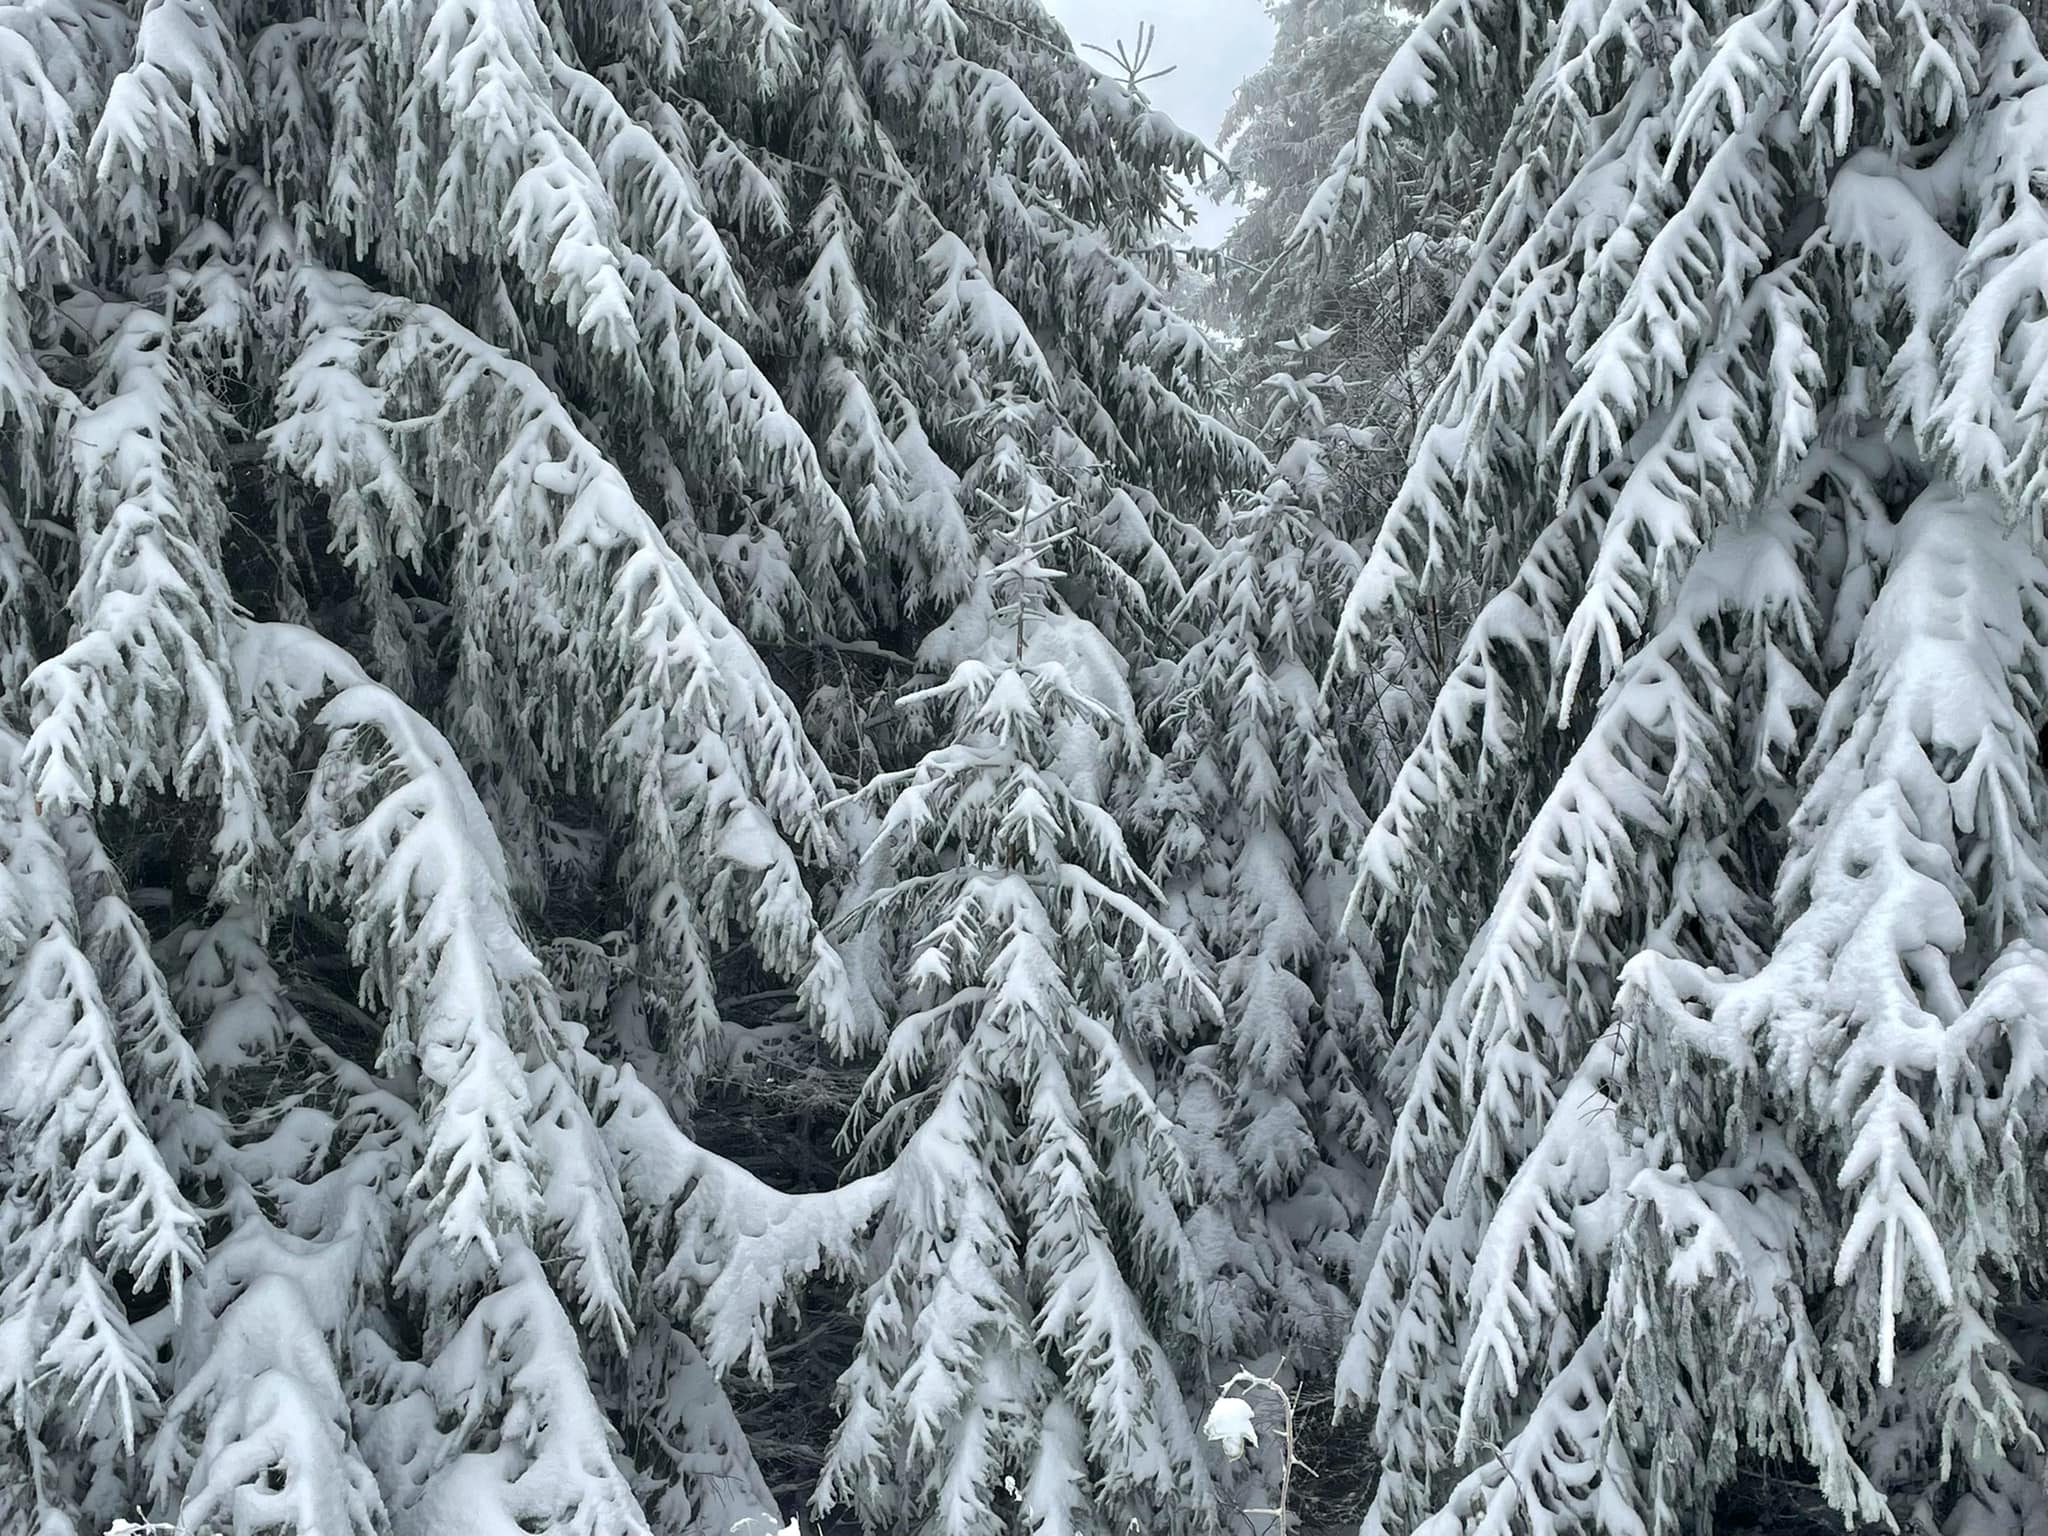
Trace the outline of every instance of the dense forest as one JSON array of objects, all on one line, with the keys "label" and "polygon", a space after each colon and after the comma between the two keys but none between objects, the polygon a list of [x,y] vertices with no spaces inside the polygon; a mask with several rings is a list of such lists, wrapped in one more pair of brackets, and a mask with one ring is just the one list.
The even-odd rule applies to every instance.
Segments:
[{"label": "dense forest", "polygon": [[[1143,59],[1087,52],[1034,0],[0,0],[0,1534],[196,1536],[2041,1536],[2048,1504],[2048,12],[1962,0],[1271,0],[1275,42],[1209,145],[1151,105]],[[1242,209],[1214,249],[1185,233],[1203,195]]]}]

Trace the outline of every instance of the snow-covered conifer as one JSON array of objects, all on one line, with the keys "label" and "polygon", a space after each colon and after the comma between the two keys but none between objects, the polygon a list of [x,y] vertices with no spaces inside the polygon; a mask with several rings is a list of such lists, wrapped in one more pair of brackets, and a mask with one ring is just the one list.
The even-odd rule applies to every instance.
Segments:
[{"label": "snow-covered conifer", "polygon": [[[1211,1514],[1202,1457],[1176,1375],[1191,1346],[1195,1273],[1181,1217],[1189,1180],[1174,1130],[1156,1102],[1149,1059],[1178,1020],[1213,1016],[1216,1002],[1198,966],[1154,913],[1159,899],[1109,809],[1115,789],[1146,757],[1121,662],[1093,626],[1065,611],[1051,592],[1053,543],[1041,532],[1042,499],[1028,493],[993,533],[976,600],[927,646],[927,659],[951,673],[908,702],[951,711],[950,739],[911,768],[875,781],[881,819],[841,923],[875,932],[869,975],[890,1028],[860,1101],[866,1156],[886,1160],[890,1185],[867,1253],[861,1346],[841,1382],[843,1414],[819,1500],[855,1509],[867,1529],[977,1532],[1203,1529]],[[1145,1005],[1156,989],[1170,999],[1171,1013]]]},{"label": "snow-covered conifer", "polygon": [[0,725],[0,1116],[4,1116],[7,1184],[0,1220],[0,1516],[24,1529],[59,1528],[83,1514],[103,1520],[127,1506],[113,1469],[134,1460],[161,1398],[155,1362],[122,1293],[180,1302],[202,1258],[201,1219],[160,1142],[173,1114],[198,1089],[199,1068],[141,928],[85,816],[45,812],[28,788],[23,738]]},{"label": "snow-covered conifer", "polygon": [[350,1373],[399,1322],[382,1293],[399,1237],[396,1195],[418,1157],[418,1121],[410,1106],[322,1041],[300,1013],[270,959],[257,912],[244,904],[178,936],[180,1010],[195,1023],[195,1053],[211,1087],[207,1103],[191,1107],[177,1134],[189,1168],[221,1227],[189,1306],[172,1322],[176,1367],[148,1460],[151,1495],[191,1529],[230,1533],[335,1531],[348,1536],[375,1536],[389,1529],[383,1495],[356,1439]]},{"label": "snow-covered conifer", "polygon": [[[1165,1059],[1163,1099],[1184,1140],[1197,1197],[1188,1225],[1196,1262],[1204,1352],[1189,1378],[1205,1394],[1248,1363],[1276,1371],[1320,1397],[1326,1392],[1349,1313],[1387,1120],[1375,1081],[1385,1049],[1373,958],[1343,921],[1370,797],[1398,756],[1409,692],[1381,687],[1368,711],[1363,688],[1335,708],[1320,690],[1338,612],[1361,557],[1332,525],[1335,488],[1314,440],[1296,438],[1267,486],[1232,509],[1220,540],[1204,550],[1177,628],[1188,637],[1182,653],[1149,673],[1165,753],[1150,793],[1133,809],[1155,847],[1170,920],[1190,947],[1213,962],[1222,1009]],[[1360,1486],[1343,1465],[1352,1453],[1322,1444],[1328,1413],[1301,1415],[1318,1475],[1299,1495],[1333,1518],[1348,1516]],[[1276,1497],[1284,1439],[1277,1434],[1238,1468],[1228,1500],[1259,1509]]]},{"label": "snow-covered conifer", "polygon": [[1348,611],[1340,647],[1473,575],[1490,595],[1364,848],[1362,892],[1400,965],[1395,1127],[1363,1298],[1340,1387],[1369,1416],[1384,1470],[1367,1531],[1673,1532],[1740,1518],[1770,1489],[1772,1530],[1801,1518],[1969,1536],[2042,1524],[2043,1184],[2022,1174],[2048,1151],[2040,985],[2048,919],[2041,755],[2048,610],[2040,515],[2047,450],[2038,387],[2048,246],[2048,65],[2025,18],[2000,4],[1523,5],[1443,0],[1384,73],[1309,221],[1337,219],[1410,131],[1431,143],[1488,94],[1518,101],[1455,316],[1455,351]]},{"label": "snow-covered conifer", "polygon": [[[1490,161],[1502,114],[1484,110],[1457,114],[1442,145],[1394,145],[1352,218],[1322,217],[1317,189],[1332,160],[1355,131],[1359,111],[1411,21],[1389,6],[1289,0],[1274,8],[1275,44],[1271,58],[1241,84],[1223,131],[1246,210],[1215,255],[1222,320],[1235,339],[1232,358],[1241,412],[1274,459],[1294,466],[1267,486],[1302,510],[1274,524],[1274,533],[1327,531],[1359,552],[1353,557],[1328,540],[1307,572],[1321,590],[1348,591],[1353,572],[1398,489],[1418,414],[1447,361],[1444,316],[1485,183],[1470,171]],[[1453,581],[1358,642],[1371,648],[1329,695],[1333,737],[1367,806],[1377,806],[1393,769],[1412,743],[1422,709],[1446,670],[1475,601],[1472,584]],[[1301,664],[1320,672],[1328,662],[1328,628],[1301,636]]]},{"label": "snow-covered conifer", "polygon": [[[1221,136],[1244,208],[1221,247],[1232,260],[1225,279],[1237,297],[1253,299],[1236,311],[1249,319],[1285,318],[1298,328],[1316,323],[1317,316],[1284,310],[1301,295],[1297,285],[1318,275],[1282,260],[1294,236],[1296,223],[1336,157],[1355,132],[1358,112],[1381,72],[1407,34],[1403,16],[1390,6],[1329,0],[1284,0],[1270,8],[1276,34],[1267,60],[1241,82],[1222,123]],[[1397,303],[1405,296],[1387,291],[1381,298]]]},{"label": "snow-covered conifer", "polygon": [[1332,636],[1333,602],[1357,572],[1357,552],[1323,521],[1328,485],[1313,444],[1298,439],[1270,485],[1239,508],[1191,591],[1193,641],[1158,685],[1169,709],[1169,773],[1185,790],[1162,831],[1174,907],[1218,968],[1221,1032],[1180,1059],[1176,1115],[1199,1149],[1192,1160],[1202,1203],[1193,1220],[1211,1347],[1228,1371],[1277,1349],[1309,1371],[1333,1364],[1358,1236],[1371,1201],[1371,1162],[1386,1129],[1368,1091],[1379,1053],[1380,1008],[1368,962],[1341,929],[1365,816],[1354,784],[1354,761],[1319,690]]},{"label": "snow-covered conifer", "polygon": [[1499,134],[1498,113],[1461,113],[1450,125],[1453,142],[1391,157],[1356,217],[1324,226],[1327,237],[1302,260],[1299,225],[1332,161],[1355,132],[1359,110],[1412,20],[1390,5],[1339,0],[1288,0],[1272,8],[1276,35],[1270,59],[1241,84],[1222,127],[1236,191],[1245,208],[1214,256],[1221,322],[1237,340],[1232,367],[1261,441],[1283,444],[1296,435],[1317,440],[1335,493],[1324,498],[1324,516],[1351,538],[1369,537],[1398,483],[1418,407],[1441,371],[1441,347],[1431,345],[1458,271],[1479,192]]},{"label": "snow-covered conifer", "polygon": [[819,924],[813,890],[852,869],[833,773],[806,728],[841,656],[894,657],[975,597],[987,563],[973,509],[1025,496],[1089,535],[1103,558],[1074,582],[1140,628],[1148,589],[1175,595],[1161,497],[1203,507],[1260,457],[1203,408],[1209,348],[1147,275],[1145,235],[1203,154],[1195,139],[1083,64],[1034,4],[814,0],[256,4],[241,0],[43,0],[0,10],[0,1524],[83,1531],[138,1512],[214,1532],[711,1531],[780,1517],[718,1378],[736,1366],[767,1377],[766,1339],[814,1270],[857,1270],[896,1175],[780,1192],[685,1134],[708,1086],[750,1047],[730,999],[765,992],[835,1046],[874,1040],[873,1000]]}]

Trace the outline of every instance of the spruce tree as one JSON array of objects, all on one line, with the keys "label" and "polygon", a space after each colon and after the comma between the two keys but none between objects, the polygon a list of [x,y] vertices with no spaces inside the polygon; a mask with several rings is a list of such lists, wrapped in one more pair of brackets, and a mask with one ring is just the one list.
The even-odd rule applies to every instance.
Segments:
[{"label": "spruce tree", "polygon": [[1345,617],[1353,641],[1469,573],[1491,594],[1364,848],[1362,894],[1400,965],[1393,1086],[1400,1102],[1361,1306],[1339,1385],[1369,1418],[1383,1471],[1367,1532],[1641,1532],[1855,1526],[1985,1536],[2044,1524],[2042,1395],[2048,1081],[2043,1081],[2044,641],[2042,346],[2048,246],[2048,64],[2026,19],[2000,4],[1725,3],[1680,7],[1445,0],[1382,75],[1326,191],[1360,196],[1407,134],[1427,144],[1489,96],[1518,103],[1455,315],[1456,349]]},{"label": "spruce tree", "polygon": [[1341,0],[1287,0],[1272,7],[1276,38],[1270,59],[1241,83],[1221,128],[1242,213],[1215,254],[1217,319],[1237,341],[1234,370],[1245,413],[1268,445],[1307,435],[1321,443],[1324,470],[1338,494],[1324,498],[1324,516],[1348,538],[1369,538],[1405,467],[1405,444],[1422,400],[1442,371],[1441,345],[1431,345],[1456,278],[1501,125],[1499,112],[1460,113],[1449,127],[1454,139],[1435,155],[1408,144],[1376,175],[1371,195],[1334,206],[1323,186],[1332,163],[1355,133],[1360,109],[1413,20],[1389,5]]},{"label": "spruce tree", "polygon": [[870,1531],[1078,1533],[1102,1529],[1207,1530],[1214,1515],[1206,1472],[1177,1373],[1194,1348],[1197,1273],[1181,1218],[1190,1183],[1175,1129],[1156,1101],[1153,1060],[1218,1006],[1201,968],[1155,913],[1160,895],[1125,842],[1116,809],[1150,761],[1120,656],[1058,597],[1053,553],[1077,543],[1041,482],[1022,473],[1002,498],[984,481],[987,559],[973,600],[926,644],[924,660],[947,675],[905,702],[950,713],[948,739],[910,768],[872,783],[880,819],[840,924],[873,934],[862,970],[890,1027],[859,1104],[864,1156],[887,1162],[888,1193],[866,1255],[862,1342],[840,1385],[844,1412],[819,1498],[852,1507]]},{"label": "spruce tree", "polygon": [[1244,212],[1231,228],[1224,249],[1263,270],[1283,255],[1305,208],[1356,129],[1358,113],[1384,65],[1408,34],[1399,14],[1381,3],[1346,4],[1333,0],[1280,0],[1268,8],[1274,25],[1273,47],[1265,62],[1240,82],[1218,134],[1229,156],[1231,172],[1243,184]]},{"label": "spruce tree", "polygon": [[[1213,962],[1222,1010],[1212,1027],[1201,1027],[1171,1061],[1169,1108],[1185,1142],[1197,1199],[1188,1224],[1201,1300],[1203,1395],[1248,1364],[1285,1376],[1323,1402],[1344,1333],[1387,1125],[1373,1077],[1385,1048],[1374,964],[1343,921],[1365,817],[1358,786],[1374,782],[1368,745],[1387,751],[1392,733],[1332,711],[1319,690],[1343,593],[1358,571],[1358,552],[1330,526],[1336,492],[1314,441],[1297,439],[1260,492],[1243,496],[1192,586],[1187,606],[1189,645],[1157,674],[1167,744],[1161,790],[1152,796],[1170,911],[1192,949]],[[1357,1489],[1344,1453],[1318,1444],[1304,1452],[1318,1476],[1301,1493],[1340,1517]],[[1242,1468],[1241,1505],[1268,1507],[1274,1493],[1249,1486],[1262,1475],[1277,1489],[1278,1436]],[[1302,1428],[1319,1436],[1328,1413],[1302,1412]]]},{"label": "spruce tree", "polygon": [[1035,479],[1097,556],[1068,586],[1137,645],[1155,622],[1143,594],[1179,595],[1163,498],[1200,507],[1260,459],[1203,407],[1208,344],[1152,284],[1148,240],[1202,150],[1134,94],[1097,76],[1027,0],[545,5],[447,0],[44,0],[0,13],[0,1459],[0,1525],[90,1531],[139,1512],[211,1533],[720,1531],[781,1516],[719,1379],[769,1376],[768,1336],[818,1270],[861,1279],[900,1174],[779,1190],[692,1138],[718,1129],[706,1097],[755,1048],[735,999],[780,996],[777,1025],[851,1051],[883,1040],[886,1022],[817,917],[816,890],[852,876],[862,824],[832,807],[881,740],[850,666],[910,650],[986,585],[979,487]]},{"label": "spruce tree", "polygon": [[[1334,1295],[1324,1288],[1344,1281],[1336,1253],[1313,1253],[1322,1237],[1353,1233],[1362,1169],[1349,1154],[1370,1151],[1384,1130],[1360,1093],[1380,1014],[1369,966],[1341,929],[1351,870],[1366,819],[1355,790],[1352,757],[1318,691],[1331,642],[1331,595],[1356,575],[1357,554],[1324,520],[1330,484],[1312,444],[1299,439],[1266,488],[1243,498],[1193,586],[1189,606],[1197,638],[1165,669],[1170,773],[1182,788],[1161,828],[1176,908],[1218,970],[1224,1026],[1215,1044],[1190,1054],[1183,1121],[1206,1145],[1216,1198],[1211,1308],[1215,1348],[1225,1357],[1256,1357],[1272,1346],[1327,1351]],[[1289,1207],[1308,1224],[1290,1231]]]}]

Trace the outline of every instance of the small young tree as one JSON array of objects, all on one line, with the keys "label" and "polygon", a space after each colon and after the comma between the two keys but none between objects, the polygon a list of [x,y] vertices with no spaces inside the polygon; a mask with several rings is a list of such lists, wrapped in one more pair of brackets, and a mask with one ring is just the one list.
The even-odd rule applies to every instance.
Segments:
[{"label": "small young tree", "polygon": [[[1346,931],[1343,917],[1366,819],[1356,785],[1372,786],[1374,763],[1351,739],[1390,752],[1397,728],[1391,721],[1341,720],[1320,694],[1334,618],[1359,559],[1326,519],[1331,486],[1314,443],[1298,439],[1266,489],[1239,505],[1192,586],[1183,615],[1188,649],[1154,674],[1167,744],[1160,790],[1152,796],[1172,921],[1192,946],[1215,963],[1221,1006],[1219,1027],[1201,1030],[1167,1065],[1168,1105],[1185,1141],[1198,1197],[1189,1225],[1198,1271],[1206,1356],[1192,1379],[1204,1394],[1247,1362],[1325,1391],[1341,1345],[1388,1120],[1375,1084],[1386,1048],[1374,968]],[[1359,1488],[1340,1465],[1319,1466],[1312,1496],[1296,1503],[1342,1517]],[[1276,1443],[1235,1469],[1238,1500],[1270,1505],[1273,1495],[1248,1491],[1255,1476],[1287,1473]]]},{"label": "small young tree", "polygon": [[1366,822],[1336,723],[1319,693],[1330,644],[1331,595],[1347,588],[1357,555],[1322,519],[1327,482],[1312,444],[1299,441],[1268,488],[1238,509],[1190,594],[1192,642],[1159,687],[1170,708],[1168,770],[1186,792],[1164,829],[1175,906],[1218,969],[1222,1029],[1181,1062],[1176,1112],[1199,1149],[1193,1160],[1204,1201],[1192,1224],[1204,1263],[1204,1299],[1219,1367],[1277,1352],[1310,1369],[1332,1365],[1385,1119],[1368,1089],[1382,1047],[1379,1004],[1368,962],[1341,932],[1357,846]]},{"label": "small young tree", "polygon": [[1162,984],[1182,1018],[1214,1012],[1215,999],[1193,962],[1152,911],[1158,895],[1129,853],[1107,802],[1115,781],[1138,765],[1144,750],[1120,664],[1097,630],[1059,608],[1039,526],[1047,503],[1029,494],[1010,511],[1012,535],[996,538],[975,606],[932,643],[932,660],[963,649],[946,680],[908,701],[952,711],[950,739],[911,769],[879,779],[869,791],[886,802],[842,924],[879,932],[874,988],[891,1026],[862,1098],[865,1155],[888,1160],[890,1189],[867,1253],[862,1343],[842,1382],[843,1418],[819,1497],[826,1506],[850,1506],[871,1531],[1078,1532],[1135,1522],[1146,1530],[1202,1530],[1212,1515],[1201,1456],[1176,1374],[1191,1332],[1194,1271],[1180,1216],[1188,1178],[1173,1128],[1157,1105],[1147,1061],[1165,1021],[1136,1005],[1146,979]]}]

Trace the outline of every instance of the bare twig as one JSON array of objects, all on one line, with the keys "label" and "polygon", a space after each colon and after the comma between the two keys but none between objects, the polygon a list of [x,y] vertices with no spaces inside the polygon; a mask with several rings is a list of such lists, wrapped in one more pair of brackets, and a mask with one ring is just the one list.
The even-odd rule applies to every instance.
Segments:
[{"label": "bare twig", "polygon": [[1113,49],[1094,44],[1083,44],[1084,50],[1099,54],[1108,59],[1122,72],[1123,83],[1127,89],[1136,92],[1144,85],[1174,72],[1178,66],[1172,65],[1147,71],[1147,67],[1157,42],[1157,25],[1140,22],[1135,45],[1128,45],[1121,39],[1114,42]]}]

